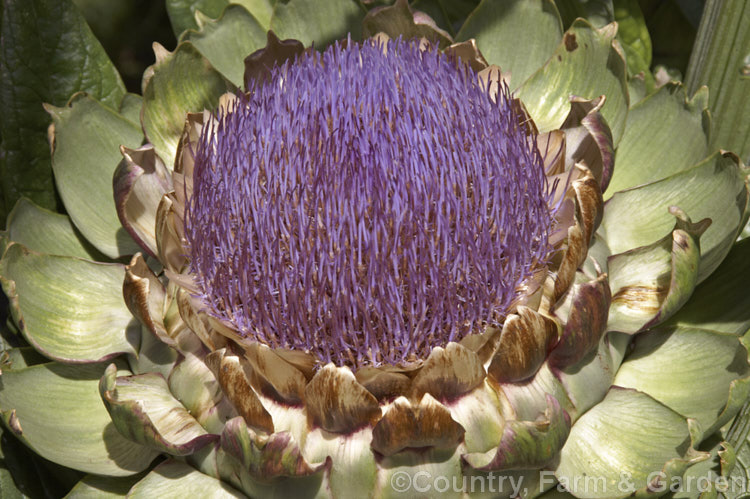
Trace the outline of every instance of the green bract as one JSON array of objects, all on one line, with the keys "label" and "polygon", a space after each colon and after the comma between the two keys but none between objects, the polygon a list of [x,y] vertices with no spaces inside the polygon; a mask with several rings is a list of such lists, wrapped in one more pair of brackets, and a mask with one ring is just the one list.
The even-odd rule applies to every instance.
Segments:
[{"label": "green bract", "polygon": [[[748,169],[734,153],[713,149],[708,88],[691,94],[677,81],[657,87],[649,72],[650,41],[637,5],[621,1],[613,12],[576,20],[566,29],[552,0],[485,1],[443,12],[450,21],[464,7],[468,15],[452,35],[402,0],[372,10],[350,1],[167,1],[179,42],[174,52],[155,44],[156,62],[144,73],[142,97],[124,93],[107,60],[98,76],[101,93],[83,85],[64,107],[48,105],[52,170],[65,215],[19,200],[0,239],[0,280],[13,316],[4,332],[0,405],[4,428],[26,444],[64,484],[75,484],[67,497],[526,497],[565,495],[589,497],[736,495],[747,482],[735,480],[745,465],[742,407],[750,394],[750,292],[750,239],[737,240],[748,219]],[[192,191],[193,154],[201,134],[218,121],[244,85],[263,78],[266,68],[347,36],[356,43],[420,37],[470,66],[491,91],[507,82],[529,133],[535,131],[548,178],[561,181],[553,256],[524,286],[502,325],[434,348],[428,357],[406,365],[353,368],[322,363],[308,352],[276,349],[240,336],[231,325],[208,315],[196,292],[185,245],[183,209]],[[8,464],[16,482],[0,472],[0,494],[13,493],[25,474]],[[103,58],[84,25],[85,54]],[[3,23],[21,12],[20,2],[6,2]],[[561,2],[568,16],[576,2]],[[623,21],[620,37],[611,15]]]}]

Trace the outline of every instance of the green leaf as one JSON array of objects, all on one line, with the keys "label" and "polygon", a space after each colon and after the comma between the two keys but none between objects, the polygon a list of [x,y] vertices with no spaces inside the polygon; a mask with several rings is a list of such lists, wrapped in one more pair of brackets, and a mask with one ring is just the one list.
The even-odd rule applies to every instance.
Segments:
[{"label": "green leaf", "polygon": [[260,23],[265,30],[270,26],[275,0],[225,0],[166,0],[167,11],[175,36],[179,39],[187,29],[199,29],[195,14],[198,11],[213,19],[219,18],[229,3],[243,5]]},{"label": "green leaf", "polygon": [[667,477],[678,476],[691,464],[708,457],[695,451],[690,443],[690,434],[688,422],[676,413],[645,394],[632,390],[612,387],[602,402],[592,408],[573,425],[568,439],[560,454],[560,461],[555,473],[558,479],[574,495],[592,498],[601,497],[625,497],[647,485],[650,475],[663,469]]},{"label": "green leaf", "polygon": [[652,45],[646,22],[637,0],[614,0],[613,4],[614,10],[614,19],[618,24],[618,38],[626,54],[628,69],[630,74],[637,74],[642,71],[649,72],[652,58]]},{"label": "green leaf", "polygon": [[141,342],[138,354],[129,356],[129,364],[134,374],[153,373],[161,373],[165,378],[169,377],[178,356],[178,352],[162,341],[144,325],[141,329]]},{"label": "green leaf", "polygon": [[615,375],[630,343],[630,336],[623,333],[611,332],[601,340],[596,355],[588,356],[578,364],[559,371],[555,370],[555,375],[563,385],[564,391],[572,403],[572,409],[566,408],[572,420],[574,421],[592,407],[601,401],[611,386]]},{"label": "green leaf", "polygon": [[750,240],[742,240],[734,246],[718,268],[708,279],[696,288],[690,300],[685,304],[680,312],[666,323],[664,327],[673,325],[712,331],[725,334],[744,335],[750,328],[750,295],[747,291],[750,268]]},{"label": "green leaf", "polygon": [[650,95],[631,108],[627,116],[626,129],[617,151],[614,173],[604,198],[611,197],[615,192],[639,185],[659,180],[688,169],[708,154],[708,139],[710,128],[710,119],[707,109],[707,92],[705,88],[688,101],[684,86],[678,83],[670,83],[663,86],[655,93]]},{"label": "green leaf", "polygon": [[270,29],[275,3],[279,0],[233,0],[231,3],[239,4],[245,7],[247,11],[251,13],[266,30]]},{"label": "green leaf", "polygon": [[614,11],[613,0],[556,0],[556,4],[560,12],[564,26],[566,29],[572,25],[576,18],[585,18],[596,27],[602,27],[614,20]]},{"label": "green leaf", "polygon": [[556,486],[539,496],[540,499],[575,499],[577,497],[563,490],[559,490],[563,488]]},{"label": "green leaf", "polygon": [[543,415],[533,421],[506,421],[503,437],[497,448],[488,451],[484,453],[466,453],[461,456],[472,468],[484,470],[493,470],[502,469],[506,470],[539,468],[544,466],[556,458],[568,435],[571,422],[557,400],[551,395],[546,396],[547,407]]},{"label": "green leaf", "polygon": [[712,149],[720,148],[736,152],[745,162],[750,162],[750,75],[750,7],[745,0],[709,0],[706,4],[685,80],[689,91],[693,92],[703,85],[708,85],[710,92],[710,108],[715,120],[711,144]]},{"label": "green leaf", "polygon": [[9,241],[19,243],[36,252],[95,260],[102,260],[107,259],[87,241],[75,227],[68,216],[59,214],[42,208],[25,198],[20,198],[10,214],[8,220],[8,235]]},{"label": "green leaf", "polygon": [[128,476],[144,470],[157,454],[125,438],[115,429],[98,393],[97,386],[105,366],[101,364],[77,365],[65,365],[52,362],[18,370],[4,371],[2,377],[3,384],[0,393],[0,409],[6,426],[13,428],[16,434],[39,455],[56,463],[90,473],[114,476]]},{"label": "green leaf", "polygon": [[[567,412],[574,412],[575,407],[572,400],[567,395],[568,391],[563,383],[552,370],[546,361],[530,381],[522,384],[507,384],[503,386],[503,391],[515,413],[515,419],[519,421],[533,421],[547,409],[547,396],[550,395],[556,399]],[[600,400],[604,394],[600,394]]]},{"label": "green leaf", "polygon": [[155,373],[117,377],[116,367],[113,363],[107,369],[100,383],[100,392],[115,425],[120,432],[131,440],[161,452],[180,456],[192,454],[209,443],[219,439],[218,435],[208,433],[177,399],[171,393],[163,375]]},{"label": "green leaf", "polygon": [[191,30],[184,32],[179,41],[191,41],[219,72],[238,87],[244,86],[244,58],[266,45],[266,30],[246,9],[238,5],[229,5],[218,20],[208,20],[201,27],[199,31]]},{"label": "green leaf", "polygon": [[465,453],[483,452],[492,447],[497,447],[502,437],[505,422],[498,407],[496,393],[485,385],[481,390],[474,390],[472,397],[461,397],[451,408],[452,418],[466,430],[464,435]]},{"label": "green leaf", "polygon": [[663,321],[678,311],[691,295],[697,283],[700,256],[699,239],[706,227],[706,223],[693,224],[679,219],[674,231],[655,243],[610,256],[607,263],[612,300],[606,329],[632,334],[645,329]]},{"label": "green leaf", "polygon": [[169,390],[185,407],[196,420],[209,432],[220,434],[226,421],[224,412],[217,405],[224,397],[220,386],[214,375],[202,360],[191,353],[185,353],[184,357],[181,357],[169,374],[168,379]]},{"label": "green leaf", "polygon": [[[747,441],[750,434],[750,403],[746,403],[725,435],[727,442],[733,447],[736,454],[736,461],[734,466],[729,473],[729,480],[730,488],[723,493],[727,499],[738,499],[746,497],[746,488],[748,483],[750,483],[750,442]],[[737,487],[737,483],[743,486],[744,487]]]},{"label": "green leaf", "polygon": [[13,369],[17,370],[34,365],[45,363],[49,363],[51,360],[45,357],[31,346],[25,346],[21,347],[15,347],[6,348],[0,355],[0,367],[3,369]]},{"label": "green leaf", "polygon": [[[372,439],[371,434],[356,432],[347,439],[329,438],[325,432],[310,432],[306,437],[304,458],[300,451],[296,449],[298,444],[292,439],[284,450],[284,454],[291,456],[299,455],[301,459],[313,463],[323,463],[330,456],[337,465],[328,473],[319,468],[315,471],[321,475],[327,475],[328,481],[327,487],[333,497],[345,497],[351,490],[351,482],[358,483],[359,490],[372,490],[377,487],[378,469],[378,464],[370,446]],[[273,462],[274,456],[266,452],[263,460]],[[286,456],[285,457],[282,463],[297,464]],[[226,432],[231,428],[228,423]],[[248,457],[252,460],[252,453]]]},{"label": "green leaf", "polygon": [[617,373],[613,384],[646,393],[684,417],[696,419],[704,431],[711,427],[728,401],[730,385],[740,377],[746,377],[750,371],[746,351],[736,336],[719,334],[714,332],[691,328],[674,326],[658,328],[637,336],[633,347]]},{"label": "green leaf", "polygon": [[[649,92],[646,81],[646,73],[629,76],[628,81],[628,89],[631,109],[645,98]],[[653,76],[649,77],[653,80]]]},{"label": "green leaf", "polygon": [[112,180],[114,171],[121,159],[119,145],[138,146],[142,139],[142,133],[137,124],[128,120],[89,96],[78,93],[65,108],[46,107],[54,119],[54,142],[52,160],[58,190],[72,221],[80,232],[101,252],[113,259],[140,251],[139,247],[121,225],[115,207]]},{"label": "green leaf", "polygon": [[[271,29],[282,39],[292,38],[302,41],[307,47],[314,42],[316,47],[321,48],[351,33],[353,39],[359,39],[361,22],[366,12],[356,0],[239,0],[230,2],[242,5],[257,20],[264,30]],[[226,7],[231,3],[227,0],[167,0],[167,8],[175,35],[179,38],[186,29],[198,29],[198,23],[194,17],[197,10],[211,18],[218,18]]]},{"label": "green leaf", "polygon": [[541,132],[558,128],[564,121],[570,109],[570,96],[574,95],[588,99],[593,99],[602,95],[606,95],[606,102],[601,112],[612,130],[614,144],[617,145],[623,133],[628,109],[628,100],[625,62],[613,43],[617,26],[609,25],[601,29],[595,29],[587,21],[579,20],[565,34],[562,41],[549,61],[529,78],[518,90],[519,95]]},{"label": "green leaf", "polygon": [[45,208],[54,209],[57,203],[53,178],[49,163],[50,156],[46,133],[49,119],[41,105],[46,102],[62,106],[74,92],[85,91],[116,110],[126,90],[116,70],[80,14],[70,0],[7,0],[3,5],[0,35],[3,41],[0,56],[0,106],[3,110],[3,118],[0,122],[0,159],[0,177],[4,205],[0,205],[0,220],[4,220],[9,210],[21,196],[26,196]]},{"label": "green leaf", "polygon": [[129,93],[124,96],[120,105],[119,113],[126,119],[134,123],[140,123],[140,114],[143,102],[142,96],[135,94]]},{"label": "green leaf", "polygon": [[430,16],[440,28],[445,29],[450,35],[454,36],[468,16],[477,6],[481,2],[478,0],[416,0],[411,5],[414,10],[423,12]]},{"label": "green leaf", "polygon": [[186,497],[239,498],[246,497],[218,479],[205,475],[189,465],[173,460],[167,460],[156,467],[146,477],[131,488],[127,497],[134,499],[149,499],[156,497],[167,499],[182,499]]},{"label": "green leaf", "polygon": [[[321,490],[321,482],[325,479],[324,486],[332,497],[345,497],[352,494],[357,495],[351,484],[361,491],[374,489],[377,470],[370,447],[371,433],[356,432],[345,439],[332,438],[318,431],[309,433],[306,437],[306,457],[302,456],[301,450],[292,434],[287,431],[278,431],[267,437],[260,435],[253,429],[249,428],[241,416],[236,416],[226,421],[221,436],[221,453],[237,464],[244,472],[240,479],[243,491],[251,497],[283,498],[287,494],[303,497],[313,497],[313,492]],[[329,459],[338,464],[338,469],[331,469],[325,463]],[[311,466],[306,459],[314,460],[316,466]]]},{"label": "green leaf", "polygon": [[179,39],[186,30],[191,29],[198,29],[198,24],[195,18],[196,11],[200,11],[207,16],[214,18],[218,18],[229,3],[229,0],[166,0],[166,8],[175,36]]},{"label": "green leaf", "polygon": [[616,193],[606,203],[600,230],[613,254],[621,253],[637,247],[650,244],[661,237],[672,228],[674,219],[668,210],[671,205],[679,207],[695,221],[708,217],[713,221],[700,239],[701,257],[698,282],[703,280],[715,270],[729,251],[737,236],[747,200],[747,190],[745,184],[745,173],[740,168],[735,158],[730,155],[714,154],[693,168],[662,180]]},{"label": "green leaf", "polygon": [[415,38],[425,38],[436,44],[443,49],[453,42],[447,32],[438,27],[432,20],[414,18],[418,13],[411,8],[406,0],[397,0],[394,5],[371,11],[362,22],[363,37],[372,37],[382,32],[391,38],[401,37],[406,39]]},{"label": "green leaf", "polygon": [[192,112],[201,112],[205,109],[213,110],[218,106],[219,96],[234,89],[233,85],[222,76],[196,48],[191,42],[186,41],[179,44],[172,54],[158,45],[156,63],[151,67],[153,74],[145,85],[143,99],[142,124],[147,137],[154,146],[159,156],[170,169],[175,159],[177,145],[183,130],[187,113]]},{"label": "green leaf", "polygon": [[499,2],[492,0],[483,0],[468,18],[456,36],[457,42],[475,38],[478,46],[489,63],[498,65],[504,73],[509,71],[511,75],[511,89],[517,87],[546,62],[555,50],[562,37],[563,30],[561,20],[552,0],[513,0],[505,2]]},{"label": "green leaf", "polygon": [[123,301],[122,289],[125,273],[124,266],[117,264],[99,264],[75,258],[34,253],[19,244],[14,244],[6,252],[0,263],[0,281],[11,303],[11,311],[16,322],[27,340],[38,350],[48,357],[64,361],[83,362],[95,362],[107,360],[121,353],[136,353],[140,337],[140,328]]},{"label": "green leaf", "polygon": [[75,485],[65,497],[64,499],[109,499],[124,498],[132,487],[134,485],[144,477],[144,473],[126,477],[110,477],[94,475],[87,475]]},{"label": "green leaf", "polygon": [[676,482],[679,487],[675,486],[675,493],[669,495],[670,499],[693,499],[697,497],[700,499],[716,499],[716,485],[722,484],[716,480],[726,479],[726,477],[721,478],[722,466],[721,456],[725,455],[727,444],[714,437],[701,444],[701,449],[710,452],[710,458],[691,466],[684,474],[681,482]]},{"label": "green leaf", "polygon": [[353,40],[358,40],[361,35],[361,23],[366,12],[356,0],[291,0],[284,2],[276,0],[270,27],[282,39],[292,38],[300,41],[306,46],[314,45],[319,50],[339,39],[345,38],[350,33]]},{"label": "green leaf", "polygon": [[11,432],[0,425],[0,496],[4,499],[16,499],[32,497],[58,497],[65,493],[80,477],[82,473],[58,465],[36,455],[32,451],[13,436]]}]

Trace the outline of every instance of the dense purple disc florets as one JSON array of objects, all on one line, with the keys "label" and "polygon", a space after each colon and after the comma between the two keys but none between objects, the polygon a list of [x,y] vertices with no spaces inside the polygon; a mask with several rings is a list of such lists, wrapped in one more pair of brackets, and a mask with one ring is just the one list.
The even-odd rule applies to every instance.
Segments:
[{"label": "dense purple disc florets", "polygon": [[215,127],[205,127],[196,154],[193,195],[187,206],[186,229],[193,269],[210,313],[233,324],[242,334],[274,347],[300,348],[317,354],[322,360],[351,365],[391,363],[426,357],[431,349],[503,320],[519,285],[548,254],[547,236],[551,222],[545,176],[535,143],[520,129],[507,88],[503,87],[494,102],[471,68],[432,49],[420,51],[417,41],[390,40],[386,49],[373,43],[338,45],[275,68],[270,79],[241,96]]}]

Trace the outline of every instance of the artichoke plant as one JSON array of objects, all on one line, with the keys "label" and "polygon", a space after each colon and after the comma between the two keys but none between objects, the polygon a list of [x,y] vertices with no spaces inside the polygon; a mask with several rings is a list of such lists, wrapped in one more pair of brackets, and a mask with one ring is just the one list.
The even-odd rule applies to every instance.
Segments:
[{"label": "artichoke plant", "polygon": [[0,404],[5,429],[76,482],[68,497],[110,496],[293,497],[534,497],[538,496],[613,497],[640,495],[711,496],[738,486],[733,470],[742,468],[743,412],[750,390],[748,353],[750,245],[739,237],[748,219],[748,170],[736,154],[711,148],[707,88],[690,95],[678,81],[657,86],[650,73],[632,74],[638,51],[618,38],[618,25],[575,20],[565,32],[557,6],[547,1],[480,2],[453,35],[402,0],[373,8],[348,1],[229,4],[217,19],[172,5],[172,21],[185,29],[173,53],[155,44],[156,62],[144,73],[142,97],[115,89],[99,99],[79,92],[63,107],[47,105],[53,177],[66,214],[54,213],[23,199],[16,204],[1,240],[0,278],[13,316],[4,335]]}]

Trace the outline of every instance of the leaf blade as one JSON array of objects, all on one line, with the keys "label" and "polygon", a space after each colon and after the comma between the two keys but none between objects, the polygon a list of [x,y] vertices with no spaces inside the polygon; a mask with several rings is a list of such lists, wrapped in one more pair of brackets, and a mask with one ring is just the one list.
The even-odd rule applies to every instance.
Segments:
[{"label": "leaf blade", "polygon": [[0,57],[0,105],[5,113],[0,125],[1,148],[0,173],[4,205],[0,207],[0,220],[4,220],[8,212],[19,198],[25,195],[43,207],[53,209],[58,205],[50,162],[50,155],[46,131],[50,121],[41,104],[64,105],[72,94],[83,90],[116,110],[125,92],[125,87],[116,69],[78,11],[70,0],[8,0],[4,5],[0,35],[3,41]]}]

